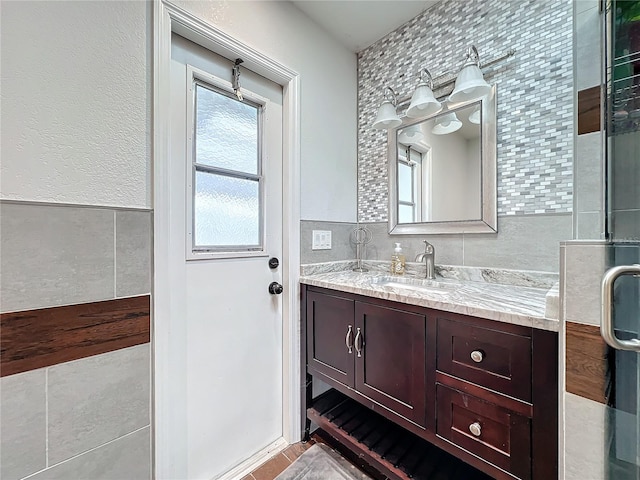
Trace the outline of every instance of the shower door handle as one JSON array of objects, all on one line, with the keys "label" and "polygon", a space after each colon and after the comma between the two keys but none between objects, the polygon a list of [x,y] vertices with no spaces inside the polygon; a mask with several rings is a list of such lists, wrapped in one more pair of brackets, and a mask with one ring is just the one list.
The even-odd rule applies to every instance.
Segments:
[{"label": "shower door handle", "polygon": [[616,336],[613,324],[613,306],[614,286],[615,280],[622,276],[629,275],[640,277],[640,264],[613,267],[606,272],[602,280],[601,287],[601,335],[608,345],[616,349],[640,352],[640,339],[636,338],[628,340],[622,340]]}]

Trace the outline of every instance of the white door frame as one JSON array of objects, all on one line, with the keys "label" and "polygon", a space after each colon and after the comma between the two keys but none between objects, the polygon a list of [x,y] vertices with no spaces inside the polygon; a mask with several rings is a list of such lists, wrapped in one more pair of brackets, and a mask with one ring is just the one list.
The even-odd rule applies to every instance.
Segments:
[{"label": "white door frame", "polygon": [[170,185],[168,174],[168,161],[170,153],[170,100],[171,34],[176,33],[226,58],[243,58],[243,66],[282,86],[283,92],[283,256],[281,260],[283,293],[283,438],[289,443],[301,440],[301,384],[299,306],[298,286],[300,254],[300,185],[299,176],[300,154],[300,79],[297,73],[166,0],[154,1],[154,101],[153,126],[154,270],[152,315],[153,347],[153,384],[154,478],[163,479],[180,478],[186,467],[181,457],[186,451],[187,446],[176,430],[183,418],[170,399],[174,395],[167,380],[176,372],[175,361],[171,354],[172,324],[170,312],[185,306],[172,305],[170,299],[171,277],[169,233]]}]

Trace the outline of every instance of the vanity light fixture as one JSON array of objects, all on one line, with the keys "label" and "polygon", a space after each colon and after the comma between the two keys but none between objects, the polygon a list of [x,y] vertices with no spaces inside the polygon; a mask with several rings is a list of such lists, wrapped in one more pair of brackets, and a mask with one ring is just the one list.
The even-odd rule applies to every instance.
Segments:
[{"label": "vanity light fixture", "polygon": [[489,93],[491,87],[484,79],[483,74],[479,66],[480,63],[478,51],[474,45],[467,48],[466,60],[460,72],[456,78],[454,90],[449,97],[449,101],[453,103],[458,103],[472,100],[480,98]]},{"label": "vanity light fixture", "polygon": [[394,90],[390,87],[385,87],[385,99],[380,106],[372,128],[386,130],[397,127],[403,122],[399,117],[396,110],[397,102],[397,96]]},{"label": "vanity light fixture", "polygon": [[[481,70],[478,50],[472,45],[467,49],[465,62],[457,76],[453,72],[449,71],[433,78],[429,71],[424,67],[420,72],[420,82],[411,96],[399,98],[394,90],[390,87],[385,87],[385,99],[379,108],[373,125],[375,129],[387,130],[395,128],[401,125],[402,121],[398,115],[397,108],[408,103],[409,104],[405,115],[410,118],[424,118],[438,113],[444,106],[435,98],[434,92],[455,82],[454,89],[447,99],[448,104],[456,104],[482,98],[490,92],[491,86],[485,81]],[[515,54],[515,50],[511,49],[500,56],[482,64],[483,68],[499,63]],[[470,120],[474,123],[479,123],[480,119],[478,116],[478,121]]]},{"label": "vanity light fixture", "polygon": [[447,134],[452,133],[458,130],[462,127],[462,123],[456,116],[455,112],[450,112],[443,115],[439,116],[436,120],[434,127],[432,129],[432,133],[436,135],[443,135]]},{"label": "vanity light fixture", "polygon": [[420,72],[420,82],[412,95],[410,104],[407,110],[406,115],[411,118],[417,118],[429,116],[439,112],[442,108],[442,104],[435,99],[433,92],[433,80],[429,71],[424,67]]}]

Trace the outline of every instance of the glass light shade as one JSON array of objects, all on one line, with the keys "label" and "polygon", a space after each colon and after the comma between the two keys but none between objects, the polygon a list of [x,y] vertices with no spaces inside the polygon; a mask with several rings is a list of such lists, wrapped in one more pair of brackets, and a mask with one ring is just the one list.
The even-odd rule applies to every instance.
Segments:
[{"label": "glass light shade", "polygon": [[480,105],[476,106],[472,112],[469,116],[469,121],[474,124],[479,125],[481,121],[481,116]]},{"label": "glass light shade", "polygon": [[454,112],[450,112],[437,118],[434,126],[431,133],[438,135],[443,135],[455,132],[462,127],[462,123],[457,117]]},{"label": "glass light shade", "polygon": [[411,118],[417,118],[429,116],[439,112],[442,108],[441,103],[436,100],[432,91],[426,83],[420,83],[414,92],[412,96],[410,105],[406,113],[407,116]]},{"label": "glass light shade", "polygon": [[483,97],[489,93],[491,86],[484,80],[482,72],[478,66],[474,64],[467,64],[462,69],[456,78],[454,90],[449,97],[449,101],[453,103],[465,102]]},{"label": "glass light shade", "polygon": [[373,124],[373,128],[378,129],[387,130],[399,126],[402,122],[400,118],[398,117],[395,106],[389,101],[385,100],[380,106],[375,120]]},{"label": "glass light shade", "polygon": [[417,144],[422,141],[424,137],[423,133],[419,124],[404,128],[399,132],[398,138],[398,142],[405,145],[413,145]]}]

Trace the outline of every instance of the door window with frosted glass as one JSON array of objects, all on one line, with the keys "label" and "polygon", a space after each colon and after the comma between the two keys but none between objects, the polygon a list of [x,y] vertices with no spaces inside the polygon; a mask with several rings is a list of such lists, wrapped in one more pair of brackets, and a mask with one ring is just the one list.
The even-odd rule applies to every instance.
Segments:
[{"label": "door window with frosted glass", "polygon": [[193,107],[192,198],[192,226],[191,231],[193,252],[238,252],[261,251],[263,246],[262,155],[262,139],[261,130],[263,106],[246,100],[241,101],[231,92],[226,92],[196,79],[193,84]]}]

